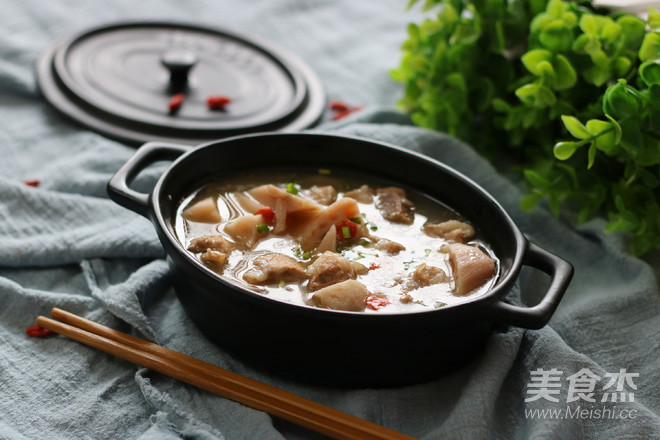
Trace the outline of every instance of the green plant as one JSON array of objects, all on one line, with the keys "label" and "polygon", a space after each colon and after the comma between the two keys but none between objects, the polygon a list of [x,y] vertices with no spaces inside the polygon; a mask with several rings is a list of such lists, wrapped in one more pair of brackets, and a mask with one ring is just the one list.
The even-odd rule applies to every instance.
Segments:
[{"label": "green plant", "polygon": [[576,213],[579,224],[601,213],[608,217],[607,231],[628,231],[632,234],[631,252],[640,256],[660,244],[660,14],[651,8],[647,23],[634,15],[597,10],[588,2],[579,3],[553,0],[427,0],[423,7],[431,15],[419,24],[410,23],[400,66],[392,72],[393,78],[405,84],[405,93],[399,103],[417,125],[445,132],[465,140],[499,166],[515,170],[526,184],[529,192],[521,199],[521,208],[530,210],[543,200],[556,215],[563,209]]}]

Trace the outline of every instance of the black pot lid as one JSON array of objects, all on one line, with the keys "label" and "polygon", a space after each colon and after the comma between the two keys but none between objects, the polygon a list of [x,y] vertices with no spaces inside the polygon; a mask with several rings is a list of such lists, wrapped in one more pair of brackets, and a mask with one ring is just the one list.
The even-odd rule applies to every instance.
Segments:
[{"label": "black pot lid", "polygon": [[[278,47],[228,31],[188,24],[156,22],[135,22],[103,26],[84,31],[56,43],[40,57],[37,71],[40,90],[47,100],[60,111],[91,129],[111,138],[135,145],[150,141],[161,141],[191,144],[244,133],[263,131],[297,131],[313,126],[322,118],[326,104],[325,92],[318,78],[300,59]],[[211,96],[230,102],[214,108],[207,103]],[[171,103],[174,96],[185,98],[178,108]]]}]

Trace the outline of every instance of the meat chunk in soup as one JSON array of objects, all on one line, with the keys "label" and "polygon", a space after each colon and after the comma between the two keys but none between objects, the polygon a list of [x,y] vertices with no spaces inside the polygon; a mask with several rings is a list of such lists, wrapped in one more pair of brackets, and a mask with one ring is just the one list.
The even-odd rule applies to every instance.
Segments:
[{"label": "meat chunk in soup", "polygon": [[405,246],[390,240],[382,238],[375,238],[376,242],[374,246],[376,249],[381,250],[391,255],[398,255],[400,252],[405,250]]},{"label": "meat chunk in soup", "polygon": [[188,247],[189,251],[196,253],[204,252],[208,250],[213,250],[228,254],[234,249],[234,244],[222,236],[218,235],[204,235],[193,239],[192,239]]},{"label": "meat chunk in soup", "polygon": [[436,224],[428,224],[424,226],[424,232],[430,236],[442,238],[460,243],[465,243],[474,237],[475,233],[474,229],[470,224],[456,220],[449,220]]},{"label": "meat chunk in soup", "polygon": [[228,254],[215,250],[209,249],[204,252],[200,255],[200,259],[204,264],[210,268],[215,271],[221,271],[224,266],[228,260]]},{"label": "meat chunk in soup", "polygon": [[277,284],[281,282],[295,282],[304,280],[306,277],[305,268],[300,262],[288,256],[277,253],[270,253],[258,257],[253,260],[253,267],[246,272],[243,277],[245,281],[254,284],[262,285]]},{"label": "meat chunk in soup", "polygon": [[455,285],[454,294],[460,296],[466,295],[484,284],[495,275],[496,269],[495,261],[477,247],[458,243],[448,245],[449,262],[451,266],[454,278]]},{"label": "meat chunk in soup", "polygon": [[314,185],[309,190],[311,198],[317,202],[323,205],[329,205],[336,201],[337,197],[337,190],[331,185],[320,186]]},{"label": "meat chunk in soup", "polygon": [[226,263],[229,255],[233,250],[236,245],[220,235],[205,235],[192,239],[188,247],[188,250],[195,253],[201,253],[200,260],[208,267],[215,271],[220,272]]},{"label": "meat chunk in soup", "polygon": [[312,301],[317,305],[321,307],[337,310],[350,311],[364,311],[366,304],[366,300],[369,295],[367,288],[363,284],[358,281],[350,279],[321,289],[315,292],[312,297]]},{"label": "meat chunk in soup", "polygon": [[413,282],[419,287],[423,287],[435,284],[446,282],[448,279],[447,275],[444,270],[436,266],[426,265],[426,263],[422,263],[415,271],[412,276]]},{"label": "meat chunk in soup", "polygon": [[373,198],[376,193],[376,191],[367,185],[362,185],[360,188],[346,192],[343,197],[348,197],[352,198],[360,203],[369,204],[373,203]]},{"label": "meat chunk in soup", "polygon": [[308,267],[307,272],[309,279],[308,288],[313,291],[350,279],[356,279],[358,274],[365,271],[366,267],[358,263],[354,262],[339,254],[327,251],[322,254]]},{"label": "meat chunk in soup", "polygon": [[406,198],[406,194],[404,189],[396,187],[386,187],[377,190],[378,199],[376,205],[385,219],[397,223],[408,224],[412,224],[414,220],[414,204]]},{"label": "meat chunk in soup", "polygon": [[220,215],[215,197],[208,197],[187,207],[182,213],[183,218],[191,221],[205,223],[219,223],[222,219]]}]

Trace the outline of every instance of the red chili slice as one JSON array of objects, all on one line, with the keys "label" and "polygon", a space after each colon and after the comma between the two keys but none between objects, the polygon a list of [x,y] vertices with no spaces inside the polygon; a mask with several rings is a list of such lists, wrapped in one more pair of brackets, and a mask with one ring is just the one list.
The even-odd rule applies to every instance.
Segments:
[{"label": "red chili slice", "polygon": [[351,240],[357,236],[358,229],[358,225],[354,222],[348,219],[344,219],[337,223],[336,225],[337,241],[346,241]]},{"label": "red chili slice", "polygon": [[216,110],[222,110],[226,108],[226,106],[232,102],[231,98],[224,95],[213,95],[207,98],[207,105],[209,109]]},{"label": "red chili slice", "polygon": [[34,325],[26,329],[26,334],[32,337],[46,337],[55,334],[55,332],[45,328],[38,325]]},{"label": "red chili slice", "polygon": [[367,299],[366,301],[369,308],[376,311],[390,304],[389,300],[386,297],[378,295],[370,295]]},{"label": "red chili slice", "polygon": [[269,207],[263,207],[265,208],[261,208],[254,213],[256,215],[262,215],[262,216],[267,224],[273,224],[274,222],[275,216],[275,212]]},{"label": "red chili slice", "polygon": [[26,185],[34,187],[38,187],[40,184],[41,183],[40,180],[36,179],[32,180],[29,180],[22,182]]},{"label": "red chili slice", "polygon": [[185,99],[185,94],[183,93],[180,93],[173,95],[170,99],[168,107],[170,111],[171,112],[175,112],[180,108],[183,103]]}]

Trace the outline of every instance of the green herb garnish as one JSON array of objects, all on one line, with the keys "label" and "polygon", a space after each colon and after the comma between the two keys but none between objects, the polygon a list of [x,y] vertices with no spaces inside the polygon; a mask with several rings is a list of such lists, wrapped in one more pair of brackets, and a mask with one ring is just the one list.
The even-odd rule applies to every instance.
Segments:
[{"label": "green herb garnish", "polygon": [[286,186],[286,191],[291,194],[293,195],[297,195],[300,191],[299,187],[293,182],[289,182]]},{"label": "green herb garnish", "polygon": [[608,217],[607,231],[630,231],[630,251],[639,256],[660,245],[660,140],[660,13],[651,7],[646,21],[631,14],[594,8],[587,2],[552,0],[513,1],[509,0],[426,0],[423,8],[431,13],[421,24],[409,23],[401,65],[392,72],[393,78],[406,86],[400,104],[417,125],[449,133],[468,142],[505,172],[514,170],[529,191],[520,201],[523,210],[531,210],[544,200],[555,215],[566,209],[575,212],[578,223],[584,223],[600,213]]},{"label": "green herb garnish", "polygon": [[351,238],[351,234],[350,229],[348,226],[342,226],[341,229],[341,231],[343,238]]},{"label": "green herb garnish", "polygon": [[299,245],[297,246],[292,249],[293,255],[297,258],[301,260],[309,260],[312,256],[311,252],[307,251],[303,252]]},{"label": "green herb garnish", "polygon": [[365,247],[370,245],[371,243],[372,242],[365,238],[361,238],[358,242],[357,245]]},{"label": "green herb garnish", "polygon": [[265,224],[257,224],[256,227],[257,232],[261,234],[265,234],[269,232],[270,230],[269,226]]}]

